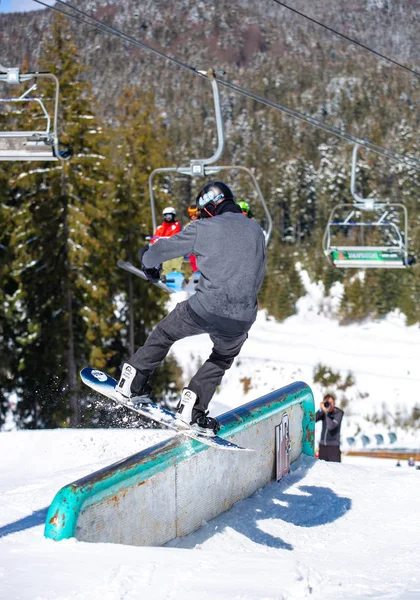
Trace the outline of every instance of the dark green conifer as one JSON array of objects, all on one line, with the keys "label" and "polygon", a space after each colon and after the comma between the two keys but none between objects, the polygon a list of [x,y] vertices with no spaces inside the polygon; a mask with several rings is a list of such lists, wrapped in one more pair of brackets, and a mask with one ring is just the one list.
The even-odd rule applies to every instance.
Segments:
[{"label": "dark green conifer", "polygon": [[[15,389],[19,397],[18,412],[20,424],[29,427],[52,427],[69,423],[76,425],[80,423],[79,385],[78,370],[95,352],[95,348],[107,348],[108,354],[113,352],[106,342],[116,331],[110,291],[101,259],[105,242],[102,237],[106,220],[103,192],[105,176],[103,169],[102,145],[104,140],[100,124],[94,113],[94,105],[88,84],[79,80],[84,67],[66,21],[60,17],[55,19],[44,45],[39,68],[55,73],[60,82],[60,134],[63,142],[70,142],[74,149],[74,159],[65,163],[20,163],[16,184],[22,189],[22,200],[15,215],[15,227],[9,243],[14,253],[13,274],[18,286],[11,300],[15,316],[23,330],[16,350],[19,360]],[[51,106],[52,88],[48,85],[42,88],[47,107]]]}]

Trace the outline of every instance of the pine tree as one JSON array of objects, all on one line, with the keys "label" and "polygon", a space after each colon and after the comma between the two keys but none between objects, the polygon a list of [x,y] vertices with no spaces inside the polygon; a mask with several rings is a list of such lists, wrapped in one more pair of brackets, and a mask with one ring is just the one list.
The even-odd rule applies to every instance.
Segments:
[{"label": "pine tree", "polygon": [[[170,146],[162,116],[155,106],[153,97],[137,88],[133,89],[127,88],[122,93],[118,101],[115,115],[118,124],[112,134],[109,192],[110,196],[109,225],[112,231],[112,255],[129,261],[137,264],[138,250],[147,244],[147,237],[153,234],[148,183],[150,173],[156,168],[165,166],[167,162],[167,153]],[[146,283],[137,277],[118,268],[113,277],[114,284],[122,293],[119,298],[120,321],[123,327],[121,334],[122,350],[114,357],[121,359],[130,355],[143,343],[153,327],[165,314],[164,305],[167,297],[154,286]],[[177,367],[172,359],[168,359],[164,367],[157,370],[152,380],[155,398],[159,400],[172,395],[178,390],[168,384],[177,380]],[[164,204],[174,204],[180,213],[185,203],[184,195],[178,199],[175,195],[168,199],[166,180],[157,178],[155,194],[157,219]],[[115,367],[120,366],[114,361],[111,365]]]},{"label": "pine tree", "polygon": [[[60,114],[63,142],[72,141],[75,157],[67,163],[51,163],[24,170],[16,180],[22,191],[22,202],[15,216],[16,226],[11,239],[14,254],[13,271],[18,287],[11,300],[14,319],[24,330],[18,341],[19,363],[14,389],[20,398],[18,405],[19,422],[26,427],[52,427],[69,423],[76,426],[80,421],[77,368],[98,348],[107,348],[106,341],[117,331],[106,271],[101,270],[106,220],[105,201],[102,195],[104,175],[101,148],[103,137],[100,124],[93,113],[94,105],[88,84],[80,81],[83,66],[66,21],[59,17],[53,21],[50,34],[44,45],[39,68],[53,73],[59,78],[61,91]],[[52,88],[47,84],[43,89],[47,108],[53,96]],[[114,352],[108,343],[108,354]]]},{"label": "pine tree", "polygon": [[356,322],[360,322],[367,318],[370,314],[374,314],[374,309],[367,296],[364,281],[365,277],[361,274],[355,273],[346,284],[344,290],[343,296],[341,300],[339,313],[340,315],[341,324],[345,325]]},{"label": "pine tree", "polygon": [[0,349],[0,427],[4,422],[6,414],[9,409],[9,396],[13,389],[13,374],[16,368],[15,339],[16,332],[13,328],[10,317],[10,303],[9,298],[13,296],[16,289],[16,285],[11,273],[10,265],[12,260],[12,254],[10,246],[10,239],[14,226],[13,196],[9,184],[9,178],[13,172],[9,164],[6,168],[0,169],[0,338],[1,342]]},{"label": "pine tree", "polygon": [[[11,408],[15,386],[15,377],[19,362],[18,349],[20,336],[25,332],[21,317],[15,318],[12,299],[18,286],[13,275],[13,247],[11,243],[12,236],[16,226],[16,220],[22,200],[22,189],[15,183],[20,171],[19,162],[2,161],[0,165],[0,338],[1,342],[0,349],[0,426],[4,421],[6,414]],[[11,103],[0,115],[0,128],[5,131],[25,130],[25,121],[28,115],[27,104],[23,102],[23,105]],[[19,96],[23,91],[15,88],[11,89],[7,86],[7,97]],[[23,64],[23,71],[27,70]]]},{"label": "pine tree", "polygon": [[274,316],[277,320],[281,321],[294,314],[297,300],[303,295],[304,291],[299,274],[296,269],[297,253],[295,247],[287,244],[280,244],[278,238],[279,234],[276,231],[273,236],[273,246],[267,251],[267,273],[261,291],[259,299],[262,307],[267,309],[269,313]]}]

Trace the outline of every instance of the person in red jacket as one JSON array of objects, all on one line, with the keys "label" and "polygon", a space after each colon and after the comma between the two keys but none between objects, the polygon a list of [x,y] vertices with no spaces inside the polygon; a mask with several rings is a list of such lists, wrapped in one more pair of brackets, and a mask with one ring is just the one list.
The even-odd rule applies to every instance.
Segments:
[{"label": "person in red jacket", "polygon": [[[180,232],[181,230],[181,224],[176,218],[176,210],[172,207],[167,207],[162,211],[163,221],[156,229],[154,233],[153,238],[150,242],[151,245],[160,238],[165,237],[170,237]],[[161,278],[165,279],[168,274],[173,271],[181,272],[182,268],[183,257],[180,257],[167,261],[162,264],[162,271]]]}]

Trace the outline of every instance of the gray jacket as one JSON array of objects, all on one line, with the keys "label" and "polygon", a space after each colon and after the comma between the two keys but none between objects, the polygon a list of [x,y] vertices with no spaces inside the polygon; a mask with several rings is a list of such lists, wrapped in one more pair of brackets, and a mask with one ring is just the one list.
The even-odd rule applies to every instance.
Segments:
[{"label": "gray jacket", "polygon": [[257,313],[257,295],[263,281],[265,270],[265,241],[261,226],[241,213],[226,212],[207,219],[197,220],[179,233],[169,238],[162,238],[152,245],[143,256],[143,263],[146,268],[156,267],[161,263],[177,257],[193,254],[197,256],[197,265],[201,275],[195,294],[189,298],[189,305],[196,315],[207,323],[211,323],[218,331],[233,335],[247,331],[255,320]]},{"label": "gray jacket", "polygon": [[332,446],[340,446],[340,437],[341,423],[344,412],[336,406],[332,412],[326,413],[319,409],[316,413],[316,422],[322,419],[322,430],[319,445]]}]

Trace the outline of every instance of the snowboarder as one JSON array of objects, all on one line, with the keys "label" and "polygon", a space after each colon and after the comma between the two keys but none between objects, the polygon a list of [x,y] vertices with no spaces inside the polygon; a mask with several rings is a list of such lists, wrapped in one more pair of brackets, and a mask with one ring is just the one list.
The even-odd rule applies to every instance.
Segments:
[{"label": "snowboarder", "polygon": [[[162,224],[157,226],[152,239],[150,243],[152,244],[162,237],[170,237],[177,234],[181,231],[181,224],[176,218],[176,211],[173,207],[169,206],[164,208],[162,212],[163,220]],[[170,272],[175,271],[181,272],[183,259],[182,257],[178,257],[175,259],[167,261],[162,265],[161,279],[165,281],[166,277]]]},{"label": "snowboarder", "polygon": [[199,208],[200,218],[179,233],[169,238],[161,238],[154,244],[141,249],[139,255],[143,270],[152,281],[159,279],[161,262],[192,253],[196,255],[201,276],[194,295],[187,300],[176,305],[175,309],[156,326],[145,342],[129,360],[123,364],[121,376],[115,391],[136,404],[150,401],[149,377],[164,359],[174,342],[186,337],[207,333],[214,345],[210,356],[198,370],[182,393],[177,409],[177,419],[180,427],[193,427],[209,435],[215,435],[220,427],[217,420],[208,416],[208,406],[218,385],[240,351],[256,318],[257,312],[257,295],[263,281],[265,268],[265,240],[261,229],[255,221],[246,218],[234,200],[233,193],[224,182],[208,182],[199,193],[196,202]]}]

